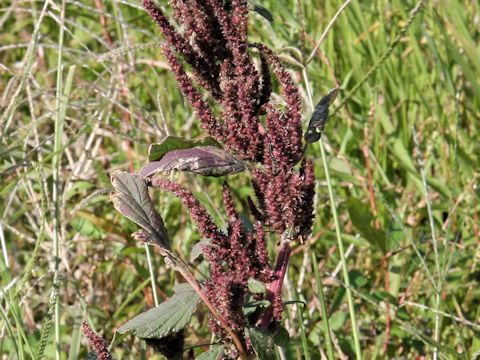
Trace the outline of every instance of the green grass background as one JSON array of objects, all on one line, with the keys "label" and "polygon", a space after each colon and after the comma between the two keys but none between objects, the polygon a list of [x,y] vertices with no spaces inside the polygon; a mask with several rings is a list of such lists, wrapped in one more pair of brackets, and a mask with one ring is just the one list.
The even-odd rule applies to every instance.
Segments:
[{"label": "green grass background", "polygon": [[[311,113],[308,88],[316,102],[338,82],[342,88],[323,136],[341,235],[345,248],[363,359],[477,359],[480,355],[480,232],[479,227],[480,3],[454,0],[427,1],[403,35],[414,1],[349,1],[309,64],[302,66],[343,1],[262,0],[275,19],[272,24],[252,12],[250,38],[271,46],[287,63],[304,98],[304,118],[306,123]],[[13,0],[0,2],[0,278],[0,354],[6,359],[55,358],[68,359],[85,358],[88,351],[79,330],[80,319],[88,319],[97,331],[110,340],[116,328],[154,303],[145,247],[130,238],[135,226],[116,212],[104,192],[85,204],[81,202],[97,190],[110,188],[109,173],[116,169],[136,170],[146,162],[148,146],[169,134],[191,138],[201,134],[197,120],[182,96],[157,46],[144,45],[160,39],[158,30],[143,11],[138,0],[91,0],[55,2]],[[319,144],[312,145],[307,152],[314,161],[317,179],[316,218],[312,237],[295,248],[284,289],[284,300],[302,300],[307,305],[288,305],[283,316],[292,341],[276,355],[283,359],[319,359],[327,354],[318,288],[322,284],[336,358],[357,358],[350,319],[327,186]],[[187,258],[199,236],[180,203],[167,194],[155,194],[176,251]],[[222,226],[221,180],[176,174],[175,179],[194,191]],[[177,278],[152,249],[152,262],[160,301],[170,295]],[[201,307],[188,330],[188,345],[209,343],[206,309]],[[155,358],[143,344],[128,336],[113,351],[117,358]],[[240,210],[246,211],[246,196],[252,193],[247,174],[230,176]],[[192,263],[200,280],[209,269],[203,261]],[[394,50],[388,48],[400,32],[401,36]],[[275,249],[275,238],[270,239],[271,254]],[[319,277],[314,276],[314,262],[318,265]],[[384,54],[390,55],[380,64],[376,64]],[[376,69],[364,82],[370,69]]]}]

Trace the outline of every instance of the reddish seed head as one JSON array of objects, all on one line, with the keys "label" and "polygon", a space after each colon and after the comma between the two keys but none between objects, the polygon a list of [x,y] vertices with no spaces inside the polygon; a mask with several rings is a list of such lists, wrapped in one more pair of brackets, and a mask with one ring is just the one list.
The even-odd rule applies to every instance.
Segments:
[{"label": "reddish seed head", "polygon": [[[247,39],[248,8],[246,0],[230,0],[226,6],[219,0],[173,0],[175,20],[185,29],[185,37],[176,30],[152,0],[143,0],[146,10],[159,26],[165,40],[162,49],[182,92],[191,105],[205,130],[238,158],[258,163],[253,172],[252,183],[257,203],[250,199],[249,205],[257,221],[253,230],[248,230],[237,212],[231,190],[225,184],[223,195],[224,208],[228,218],[227,234],[220,230],[206,210],[191,193],[179,185],[163,179],[154,179],[151,184],[171,192],[181,199],[195,221],[202,236],[211,239],[210,245],[204,246],[204,253],[211,266],[211,275],[205,286],[205,292],[222,316],[243,340],[244,329],[247,324],[242,308],[249,294],[247,281],[251,277],[270,283],[275,277],[269,262],[266,244],[265,228],[270,228],[281,234],[287,229],[293,230],[299,237],[310,234],[313,218],[314,176],[311,162],[303,162],[297,171],[296,166],[303,155],[300,96],[291,76],[278,57],[268,48],[261,44],[249,44]],[[272,87],[272,73],[277,78],[284,99],[285,107],[280,109],[270,102]],[[211,325],[214,332],[228,342],[228,335],[212,318]],[[274,305],[274,317],[279,320],[281,313],[281,299],[276,297]],[[250,51],[259,52],[260,64],[258,70]],[[216,105],[220,111],[214,111]]]},{"label": "reddish seed head", "polygon": [[88,341],[91,347],[99,360],[112,360],[113,358],[108,350],[108,346],[105,340],[94,332],[90,326],[87,321],[84,320],[81,325],[81,329]]}]

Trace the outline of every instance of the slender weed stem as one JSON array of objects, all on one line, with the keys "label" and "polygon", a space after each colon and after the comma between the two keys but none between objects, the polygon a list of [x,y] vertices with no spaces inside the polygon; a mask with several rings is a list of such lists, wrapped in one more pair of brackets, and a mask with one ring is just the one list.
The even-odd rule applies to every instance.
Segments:
[{"label": "slender weed stem", "polygon": [[320,37],[320,38],[314,48],[311,52],[306,61],[305,65],[307,65],[311,62],[320,46],[325,39],[328,34],[333,27],[338,18],[345,9],[350,4],[351,0],[346,0],[342,6],[341,6],[337,12],[332,18]]},{"label": "slender weed stem", "polygon": [[[332,185],[324,147],[322,138],[319,142],[321,153],[323,166],[327,183],[330,203],[335,226],[336,237],[342,265],[343,273],[348,304],[354,341],[354,346],[356,358],[358,360],[362,359],[358,328],[355,314],[354,303],[352,293],[350,287],[350,282],[347,263],[345,256],[343,240],[342,240],[340,228]],[[313,112],[314,108],[313,98],[306,68],[303,69],[303,74],[310,106]]]},{"label": "slender weed stem", "polygon": [[326,306],[323,289],[323,285],[319,274],[317,261],[314,253],[312,253],[312,262],[316,281],[317,287],[317,292],[319,297],[322,320],[323,325],[324,329],[325,345],[327,349],[328,360],[334,360],[335,358],[333,347],[333,343],[331,335],[328,313],[327,314]]},{"label": "slender weed stem", "polygon": [[[425,199],[427,206],[428,216],[434,253],[437,283],[435,294],[435,313],[434,318],[435,322],[434,329],[434,341],[438,344],[440,340],[440,299],[442,288],[442,283],[441,285],[442,278],[438,245],[435,229],[435,224],[433,216],[431,201],[429,195],[429,190],[424,167],[424,159],[421,153],[418,137],[414,126],[412,126],[412,133],[415,146],[417,153],[417,159],[423,187]],[[433,359],[438,360],[438,346],[434,347]]]},{"label": "slender weed stem", "polygon": [[145,251],[147,256],[147,260],[149,271],[150,278],[154,300],[155,306],[157,306],[160,304],[159,301],[156,287],[155,272],[153,262],[152,262],[150,249],[148,244],[145,244]]},{"label": "slender weed stem", "polygon": [[[52,158],[53,180],[52,202],[53,204],[53,244],[54,270],[54,286],[58,289],[59,274],[60,266],[59,247],[61,228],[61,221],[60,180],[60,172],[61,152],[57,153],[61,146],[64,129],[65,114],[60,110],[64,107],[65,99],[63,92],[63,53],[64,31],[65,5],[65,0],[63,0],[61,5],[60,26],[58,45],[57,76],[56,87],[56,103],[55,110],[57,115],[54,126],[54,150],[57,154]],[[56,360],[60,360],[61,356],[60,347],[61,338],[60,329],[60,305],[58,301],[58,291],[56,291],[53,301],[54,311],[54,332],[55,354]]]}]

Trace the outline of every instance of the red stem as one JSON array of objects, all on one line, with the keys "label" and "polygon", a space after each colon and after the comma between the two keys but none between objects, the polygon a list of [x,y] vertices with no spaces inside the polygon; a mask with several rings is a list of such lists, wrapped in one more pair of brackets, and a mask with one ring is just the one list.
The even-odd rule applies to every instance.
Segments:
[{"label": "red stem", "polygon": [[263,315],[259,322],[259,326],[263,328],[267,328],[270,322],[273,315],[275,300],[281,297],[281,291],[283,283],[284,278],[287,270],[290,257],[291,253],[291,248],[288,242],[283,242],[280,249],[275,268],[274,272],[275,280],[269,284],[267,291],[267,298],[271,304],[270,306]]}]

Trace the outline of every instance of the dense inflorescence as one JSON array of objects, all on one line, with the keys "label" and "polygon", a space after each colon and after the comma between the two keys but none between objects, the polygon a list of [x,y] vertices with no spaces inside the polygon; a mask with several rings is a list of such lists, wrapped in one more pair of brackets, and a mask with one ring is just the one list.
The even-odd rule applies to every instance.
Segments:
[{"label": "dense inflorescence", "polygon": [[[205,256],[211,265],[211,276],[205,285],[206,294],[233,330],[243,338],[243,330],[248,323],[241,309],[249,295],[247,282],[250,277],[268,283],[274,281],[277,275],[270,268],[265,242],[265,229],[272,229],[280,235],[289,230],[292,240],[308,236],[311,230],[313,217],[314,175],[311,161],[305,160],[302,139],[300,96],[290,74],[272,50],[261,44],[248,42],[248,5],[246,0],[170,0],[174,18],[183,30],[183,34],[174,27],[153,0],[143,0],[144,7],[159,27],[165,40],[162,49],[184,95],[190,103],[205,130],[238,158],[252,163],[254,169],[252,181],[256,199],[248,199],[250,210],[256,221],[253,230],[246,228],[235,209],[233,197],[228,186],[224,186],[224,206],[228,219],[228,228],[226,233],[219,229],[203,207],[189,191],[167,180],[154,180],[152,184],[173,193],[182,200],[196,222],[201,234],[211,240],[204,250]],[[273,86],[272,75],[276,78],[285,103],[280,105],[272,102],[270,98]],[[272,317],[278,321],[281,314],[281,300],[278,293],[270,293],[269,298],[275,306]],[[220,326],[212,320],[213,331],[225,338]]]},{"label": "dense inflorescence", "polygon": [[[182,201],[196,223],[199,231],[202,236],[211,240],[208,244],[204,245],[203,251],[206,257],[211,264],[211,275],[205,286],[205,292],[221,315],[228,323],[234,331],[241,335],[246,324],[243,313],[243,306],[248,293],[248,279],[253,278],[267,283],[273,280],[273,272],[269,264],[265,240],[265,234],[261,223],[256,223],[253,231],[247,231],[236,210],[229,186],[224,184],[223,200],[225,211],[228,217],[226,233],[219,229],[202,204],[196,199],[192,193],[176,183],[163,179],[153,179],[152,186],[171,192]],[[211,322],[213,330],[219,335],[227,336],[222,330],[221,326],[212,317]]]},{"label": "dense inflorescence", "polygon": [[97,359],[102,360],[112,360],[113,358],[108,349],[108,345],[104,339],[95,333],[87,322],[83,321],[81,325],[82,332],[83,332],[95,354]]}]

